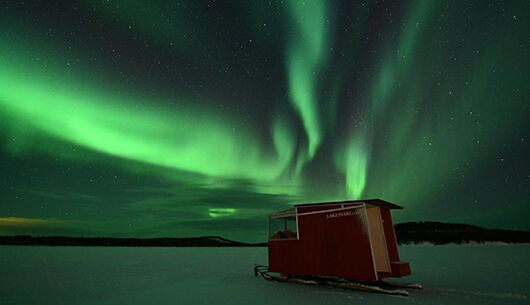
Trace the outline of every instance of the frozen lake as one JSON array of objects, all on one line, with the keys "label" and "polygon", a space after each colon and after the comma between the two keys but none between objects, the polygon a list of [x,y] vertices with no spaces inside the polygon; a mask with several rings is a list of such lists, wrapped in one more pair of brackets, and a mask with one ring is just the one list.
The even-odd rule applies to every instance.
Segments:
[{"label": "frozen lake", "polygon": [[502,246],[452,246],[400,246],[402,260],[410,262],[413,275],[397,281],[402,282],[418,282],[424,285],[424,290],[410,290],[411,297],[390,296],[332,288],[270,282],[253,275],[253,263],[267,264],[267,248],[116,248],[94,247],[32,247],[0,246],[0,304],[231,304],[447,304],[530,304],[530,245]]}]

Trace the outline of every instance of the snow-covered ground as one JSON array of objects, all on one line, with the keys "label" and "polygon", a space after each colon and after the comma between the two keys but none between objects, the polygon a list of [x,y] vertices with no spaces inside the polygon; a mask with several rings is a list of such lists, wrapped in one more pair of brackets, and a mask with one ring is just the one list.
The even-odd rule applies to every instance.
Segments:
[{"label": "snow-covered ground", "polygon": [[417,245],[400,247],[402,261],[410,261],[413,275],[396,281],[403,282],[421,282],[425,290],[411,290],[411,297],[391,296],[331,288],[269,282],[253,275],[253,263],[267,264],[267,248],[116,248],[94,247],[30,247],[0,246],[0,304],[235,304],[482,304],[530,304],[530,245],[495,246],[491,245],[463,246],[448,245],[443,246]]}]

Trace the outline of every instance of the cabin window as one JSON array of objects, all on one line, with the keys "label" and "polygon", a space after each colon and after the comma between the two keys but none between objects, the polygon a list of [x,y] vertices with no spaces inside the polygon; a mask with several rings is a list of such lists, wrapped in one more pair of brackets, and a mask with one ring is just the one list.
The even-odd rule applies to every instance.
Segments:
[{"label": "cabin window", "polygon": [[269,219],[269,239],[271,240],[294,239],[298,239],[297,225],[296,220],[296,215],[288,216],[279,217],[271,216]]}]

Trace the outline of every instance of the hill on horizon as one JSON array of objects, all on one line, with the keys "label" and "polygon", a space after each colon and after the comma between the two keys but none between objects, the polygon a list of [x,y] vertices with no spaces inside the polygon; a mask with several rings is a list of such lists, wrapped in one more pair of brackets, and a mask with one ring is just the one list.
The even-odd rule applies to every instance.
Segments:
[{"label": "hill on horizon", "polygon": [[[449,244],[460,244],[473,242],[478,243],[493,242],[514,243],[530,243],[530,231],[507,230],[501,229],[489,229],[473,225],[465,224],[434,222],[428,221],[424,222],[407,222],[394,225],[398,244],[406,244],[431,243],[436,245]],[[0,245],[16,245],[71,246],[143,247],[246,247],[267,246],[267,242],[255,243],[249,243],[234,241],[218,236],[209,236],[178,238],[169,237],[159,238],[127,238],[105,237],[78,237],[56,236],[37,236],[18,235],[14,236],[0,236]]]}]

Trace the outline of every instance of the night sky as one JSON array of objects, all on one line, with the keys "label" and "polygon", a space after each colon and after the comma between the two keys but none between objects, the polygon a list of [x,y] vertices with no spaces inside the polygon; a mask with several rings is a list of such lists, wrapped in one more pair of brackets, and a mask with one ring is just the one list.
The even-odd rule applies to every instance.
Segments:
[{"label": "night sky", "polygon": [[415,221],[461,222],[490,227],[530,230],[530,1],[300,1],[3,1],[0,6],[0,234],[143,237],[219,235],[242,241],[265,241],[268,214],[296,203],[352,199],[380,198],[405,207],[394,213],[394,222]]}]

